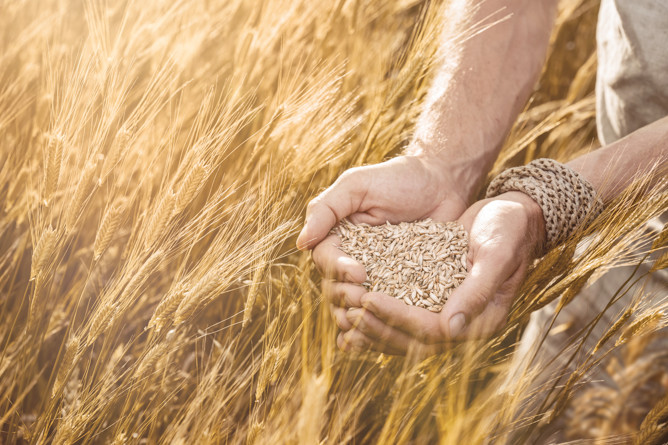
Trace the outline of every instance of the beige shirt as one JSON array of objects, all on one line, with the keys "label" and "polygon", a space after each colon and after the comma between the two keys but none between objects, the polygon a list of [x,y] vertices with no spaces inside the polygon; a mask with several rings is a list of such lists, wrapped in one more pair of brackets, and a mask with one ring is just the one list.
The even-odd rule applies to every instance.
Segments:
[{"label": "beige shirt", "polygon": [[602,0],[597,30],[598,52],[598,68],[596,89],[597,97],[597,126],[599,138],[604,146],[642,127],[668,115],[668,0]]}]

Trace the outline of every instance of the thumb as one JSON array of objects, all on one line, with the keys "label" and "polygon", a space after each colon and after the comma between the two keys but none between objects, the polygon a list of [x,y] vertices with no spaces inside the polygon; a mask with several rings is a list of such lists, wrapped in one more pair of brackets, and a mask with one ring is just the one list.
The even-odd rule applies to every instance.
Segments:
[{"label": "thumb", "polygon": [[297,239],[297,246],[300,250],[311,249],[326,237],[332,228],[342,219],[350,215],[358,210],[364,194],[362,187],[365,187],[359,176],[359,170],[351,169],[342,174],[337,181],[310,202],[307,207],[305,224]]},{"label": "thumb", "polygon": [[498,289],[508,278],[512,276],[519,266],[511,255],[506,254],[504,249],[500,246],[495,246],[490,249],[482,249],[478,251],[477,258],[473,258],[470,273],[462,283],[450,296],[441,315],[441,328],[446,338],[453,340],[461,337],[470,326],[472,321],[485,310],[488,304],[492,302]]}]

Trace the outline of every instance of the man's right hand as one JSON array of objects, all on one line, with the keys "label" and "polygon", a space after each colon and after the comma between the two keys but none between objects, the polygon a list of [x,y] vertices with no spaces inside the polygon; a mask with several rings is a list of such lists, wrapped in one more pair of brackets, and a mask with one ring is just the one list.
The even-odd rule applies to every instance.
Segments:
[{"label": "man's right hand", "polygon": [[328,188],[310,202],[307,208],[305,224],[297,240],[298,249],[312,249],[325,238],[333,227],[344,217],[356,224],[363,223],[378,225],[387,222],[394,223],[430,218],[440,221],[451,221],[457,219],[467,207],[467,201],[469,188],[465,189],[448,181],[448,175],[441,162],[426,156],[405,155],[397,157],[379,164],[353,168],[346,171]]}]

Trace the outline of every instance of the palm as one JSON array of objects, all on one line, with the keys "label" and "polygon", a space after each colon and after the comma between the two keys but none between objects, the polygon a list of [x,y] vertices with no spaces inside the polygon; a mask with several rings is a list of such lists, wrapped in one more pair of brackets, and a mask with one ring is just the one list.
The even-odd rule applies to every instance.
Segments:
[{"label": "palm", "polygon": [[[441,314],[434,314],[419,308],[407,306],[391,297],[380,293],[366,293],[359,296],[360,303],[365,309],[344,310],[336,312],[337,322],[344,331],[339,335],[339,345],[345,349],[352,347],[370,348],[402,355],[414,344],[434,353],[447,346],[451,341],[492,335],[504,324],[513,299],[540,237],[544,232],[541,220],[534,219],[535,210],[528,196],[512,191],[495,199],[480,201],[469,208],[459,219],[470,234],[469,256],[469,276],[452,295]],[[461,315],[463,324],[452,324],[457,315]]]}]

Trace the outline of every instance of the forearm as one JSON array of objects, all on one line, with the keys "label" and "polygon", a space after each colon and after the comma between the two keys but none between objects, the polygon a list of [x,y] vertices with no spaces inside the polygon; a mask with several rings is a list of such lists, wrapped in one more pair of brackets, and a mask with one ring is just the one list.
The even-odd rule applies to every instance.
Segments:
[{"label": "forearm", "polygon": [[[462,187],[463,198],[468,201],[474,197],[497,156],[507,134],[530,94],[543,65],[556,10],[557,0],[456,0],[449,9],[446,29],[441,50],[441,63],[416,128],[415,136],[408,153],[429,156],[446,167],[454,182]],[[472,29],[490,26],[476,35],[471,36]]]},{"label": "forearm", "polygon": [[668,156],[668,116],[632,133],[619,141],[579,157],[566,164],[585,177],[594,187],[598,196],[604,203],[608,203],[617,196],[636,179],[645,174],[652,173],[655,180],[666,176]]}]

